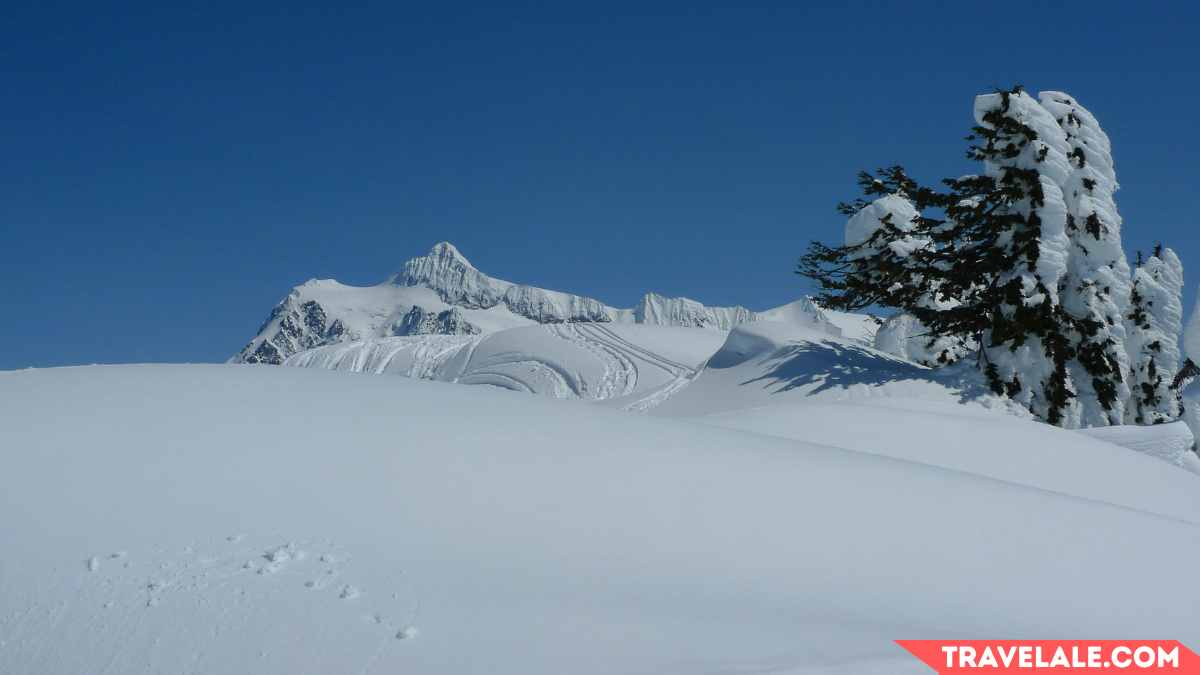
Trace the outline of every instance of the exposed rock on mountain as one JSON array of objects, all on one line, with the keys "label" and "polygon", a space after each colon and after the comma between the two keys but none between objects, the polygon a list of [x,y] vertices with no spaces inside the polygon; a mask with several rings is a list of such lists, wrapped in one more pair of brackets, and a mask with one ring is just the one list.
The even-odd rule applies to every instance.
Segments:
[{"label": "exposed rock on mountain", "polygon": [[291,355],[316,347],[343,342],[408,335],[478,335],[530,324],[595,323],[632,323],[727,330],[740,323],[763,319],[804,323],[839,336],[842,331],[808,298],[759,314],[743,307],[709,307],[688,298],[670,298],[648,292],[634,309],[618,309],[588,297],[523,285],[490,277],[473,266],[451,243],[441,242],[427,254],[406,262],[401,271],[379,285],[366,287],[348,286],[333,280],[311,280],[293,289],[274,309],[257,334],[231,362],[280,364]]}]

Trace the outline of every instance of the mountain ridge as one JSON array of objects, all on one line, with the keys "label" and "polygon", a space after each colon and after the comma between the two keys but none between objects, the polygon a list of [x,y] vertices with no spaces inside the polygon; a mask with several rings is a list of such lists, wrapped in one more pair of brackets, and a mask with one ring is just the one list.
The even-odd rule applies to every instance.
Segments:
[{"label": "mountain ridge", "polygon": [[479,335],[530,324],[582,323],[629,323],[727,330],[738,324],[783,315],[815,325],[837,336],[842,332],[809,297],[760,313],[742,306],[712,307],[685,297],[667,297],[650,291],[632,308],[616,308],[591,297],[515,283],[490,276],[478,269],[451,242],[438,242],[427,254],[407,261],[400,270],[376,286],[349,286],[331,279],[312,279],[294,288],[273,309],[256,334],[230,362],[280,364],[290,356],[309,349],[349,341],[420,334]]}]

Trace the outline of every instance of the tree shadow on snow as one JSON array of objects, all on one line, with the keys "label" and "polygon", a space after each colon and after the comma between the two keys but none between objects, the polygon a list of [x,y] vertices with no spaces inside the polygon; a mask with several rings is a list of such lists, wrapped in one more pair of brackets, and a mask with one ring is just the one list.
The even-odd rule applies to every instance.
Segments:
[{"label": "tree shadow on snow", "polygon": [[956,393],[962,402],[976,399],[990,393],[975,369],[962,364],[938,369],[927,368],[866,348],[830,341],[804,341],[790,344],[776,351],[762,361],[770,369],[762,375],[739,383],[744,386],[760,382],[774,394],[811,386],[810,395],[833,389],[848,389],[857,385],[872,387],[901,382],[924,382],[935,383]]}]

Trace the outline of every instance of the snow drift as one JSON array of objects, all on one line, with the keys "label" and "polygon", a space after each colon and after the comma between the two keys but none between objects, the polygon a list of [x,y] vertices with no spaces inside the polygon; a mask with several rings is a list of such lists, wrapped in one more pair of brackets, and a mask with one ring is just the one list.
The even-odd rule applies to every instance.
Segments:
[{"label": "snow drift", "polygon": [[[1163,498],[1197,486],[1160,480],[1152,464],[1115,463],[1100,449],[1085,471],[1129,482],[1121,503],[1025,486],[913,461],[474,387],[299,369],[225,366],[126,366],[0,373],[0,608],[0,671],[37,673],[203,671],[628,673],[769,672],[922,673],[925,669],[890,642],[897,637],[1168,635],[1196,645],[1200,595],[1190,581],[1200,549],[1200,514]],[[929,425],[896,427],[890,440],[905,444],[938,431]],[[998,425],[989,438],[1013,446],[1024,440]]]},{"label": "snow drift", "polygon": [[844,400],[881,397],[939,401],[983,408],[996,408],[1020,415],[1025,414],[1019,406],[990,393],[977,373],[966,367],[929,369],[853,341],[791,325],[758,322],[739,326],[730,332],[724,344],[708,361],[701,375],[688,386],[653,410],[654,414],[666,416],[695,416],[787,402]]}]

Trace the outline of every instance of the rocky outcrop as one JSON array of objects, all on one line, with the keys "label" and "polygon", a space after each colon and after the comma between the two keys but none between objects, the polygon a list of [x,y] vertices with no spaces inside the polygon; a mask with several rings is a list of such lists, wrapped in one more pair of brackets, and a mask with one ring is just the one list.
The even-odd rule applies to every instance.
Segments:
[{"label": "rocky outcrop", "polygon": [[414,306],[404,317],[394,324],[393,334],[398,336],[439,334],[444,335],[476,335],[482,332],[480,328],[467,321],[460,309],[455,307],[436,313]]},{"label": "rocky outcrop", "polygon": [[[280,364],[288,356],[297,352],[342,340],[347,338],[345,327],[339,319],[330,320],[323,307],[315,301],[297,301],[298,295],[294,293],[274,308],[269,318],[260,329],[260,336],[247,345],[237,360],[248,363]],[[274,328],[272,333],[264,339],[261,334]]]}]

